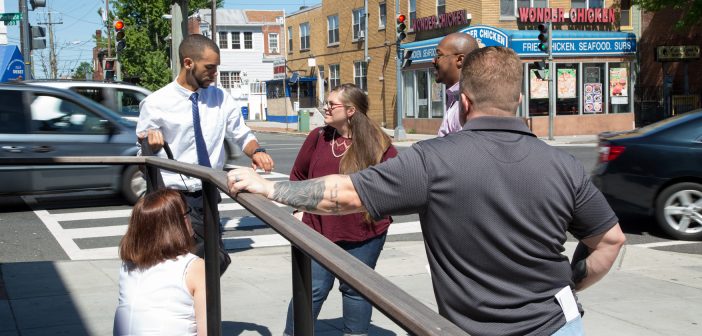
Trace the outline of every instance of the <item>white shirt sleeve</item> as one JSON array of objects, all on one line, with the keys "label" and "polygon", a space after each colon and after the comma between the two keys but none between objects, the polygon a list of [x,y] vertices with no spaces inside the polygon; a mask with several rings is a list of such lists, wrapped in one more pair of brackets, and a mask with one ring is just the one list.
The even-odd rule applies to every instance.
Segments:
[{"label": "white shirt sleeve", "polygon": [[245,123],[240,108],[229,94],[225,94],[222,106],[223,109],[228,112],[226,131],[225,137],[229,139],[239,146],[243,150],[248,143],[253,140],[257,139],[249,127]]}]

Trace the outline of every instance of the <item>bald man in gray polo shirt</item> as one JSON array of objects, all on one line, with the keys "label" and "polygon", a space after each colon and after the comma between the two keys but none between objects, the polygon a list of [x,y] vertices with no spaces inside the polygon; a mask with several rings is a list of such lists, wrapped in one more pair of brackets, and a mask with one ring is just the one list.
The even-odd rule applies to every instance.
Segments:
[{"label": "bald man in gray polo shirt", "polygon": [[[250,169],[239,169],[229,172],[229,185],[232,192],[247,190],[305,211],[321,214],[343,214],[366,211],[375,218],[419,212],[439,313],[472,335],[582,335],[583,328],[574,293],[600,280],[610,269],[625,241],[616,216],[599,191],[594,187],[581,163],[569,154],[545,144],[533,135],[521,120],[514,117],[521,98],[522,64],[513,50],[500,47],[486,47],[466,55],[461,78],[461,118],[465,125],[461,131],[439,138],[419,142],[395,158],[352,175],[335,175],[299,182],[274,182],[263,179]],[[568,231],[590,251],[584,263],[586,272],[574,278],[568,258],[563,253]]]}]

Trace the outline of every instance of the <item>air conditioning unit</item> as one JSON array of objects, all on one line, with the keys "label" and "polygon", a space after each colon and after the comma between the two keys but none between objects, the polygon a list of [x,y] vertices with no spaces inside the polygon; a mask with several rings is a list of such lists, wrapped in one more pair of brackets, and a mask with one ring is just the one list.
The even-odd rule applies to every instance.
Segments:
[{"label": "air conditioning unit", "polygon": [[278,48],[270,48],[270,53],[277,53],[279,52]]},{"label": "air conditioning unit", "polygon": [[365,35],[365,31],[363,30],[359,30],[358,35],[358,39],[360,40],[364,39]]}]

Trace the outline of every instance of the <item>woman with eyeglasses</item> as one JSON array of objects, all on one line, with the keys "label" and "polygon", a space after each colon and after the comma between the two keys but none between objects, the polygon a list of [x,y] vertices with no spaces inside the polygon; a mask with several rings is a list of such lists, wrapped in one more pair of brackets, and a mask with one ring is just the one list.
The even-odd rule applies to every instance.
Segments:
[{"label": "woman with eyeglasses", "polygon": [[119,282],[119,301],[114,320],[113,335],[206,335],[206,301],[204,260],[189,252],[193,249],[192,230],[189,220],[190,209],[178,191],[167,189],[162,189],[143,196],[134,206],[127,231],[120,243],[119,254],[122,261]]},{"label": "woman with eyeglasses", "polygon": [[[333,174],[349,174],[379,163],[397,155],[397,150],[391,145],[391,140],[378,125],[367,116],[369,102],[367,94],[353,84],[343,84],[331,90],[323,107],[324,121],[326,125],[310,132],[299,152],[290,175],[290,181],[305,180]],[[339,216],[323,216],[297,212],[296,217],[370,267],[374,268],[384,244],[388,228],[391,222],[390,217],[374,222],[368,214],[354,214]],[[368,335],[373,306],[354,290],[342,282],[339,287],[342,296],[344,329],[345,335]],[[312,259],[312,305],[315,322],[320,312],[322,306],[334,283],[334,275]],[[285,335],[294,335],[292,302],[288,308]]]}]

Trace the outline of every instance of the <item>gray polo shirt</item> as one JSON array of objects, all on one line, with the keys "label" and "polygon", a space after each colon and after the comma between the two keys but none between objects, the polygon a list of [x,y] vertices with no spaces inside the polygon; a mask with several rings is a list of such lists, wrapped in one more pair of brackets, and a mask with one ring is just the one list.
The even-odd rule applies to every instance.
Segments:
[{"label": "gray polo shirt", "polygon": [[595,188],[581,163],[571,155],[548,145],[534,136],[520,119],[504,117],[479,117],[467,123],[463,130],[443,137],[419,142],[393,159],[352,175],[351,179],[364,205],[374,218],[412,213],[419,214],[431,269],[434,289],[440,313],[468,332],[475,335],[550,335],[565,324],[563,313],[554,296],[561,289],[571,284],[570,262],[562,253],[567,231],[580,239],[605,232],[619,221],[599,191]]}]

